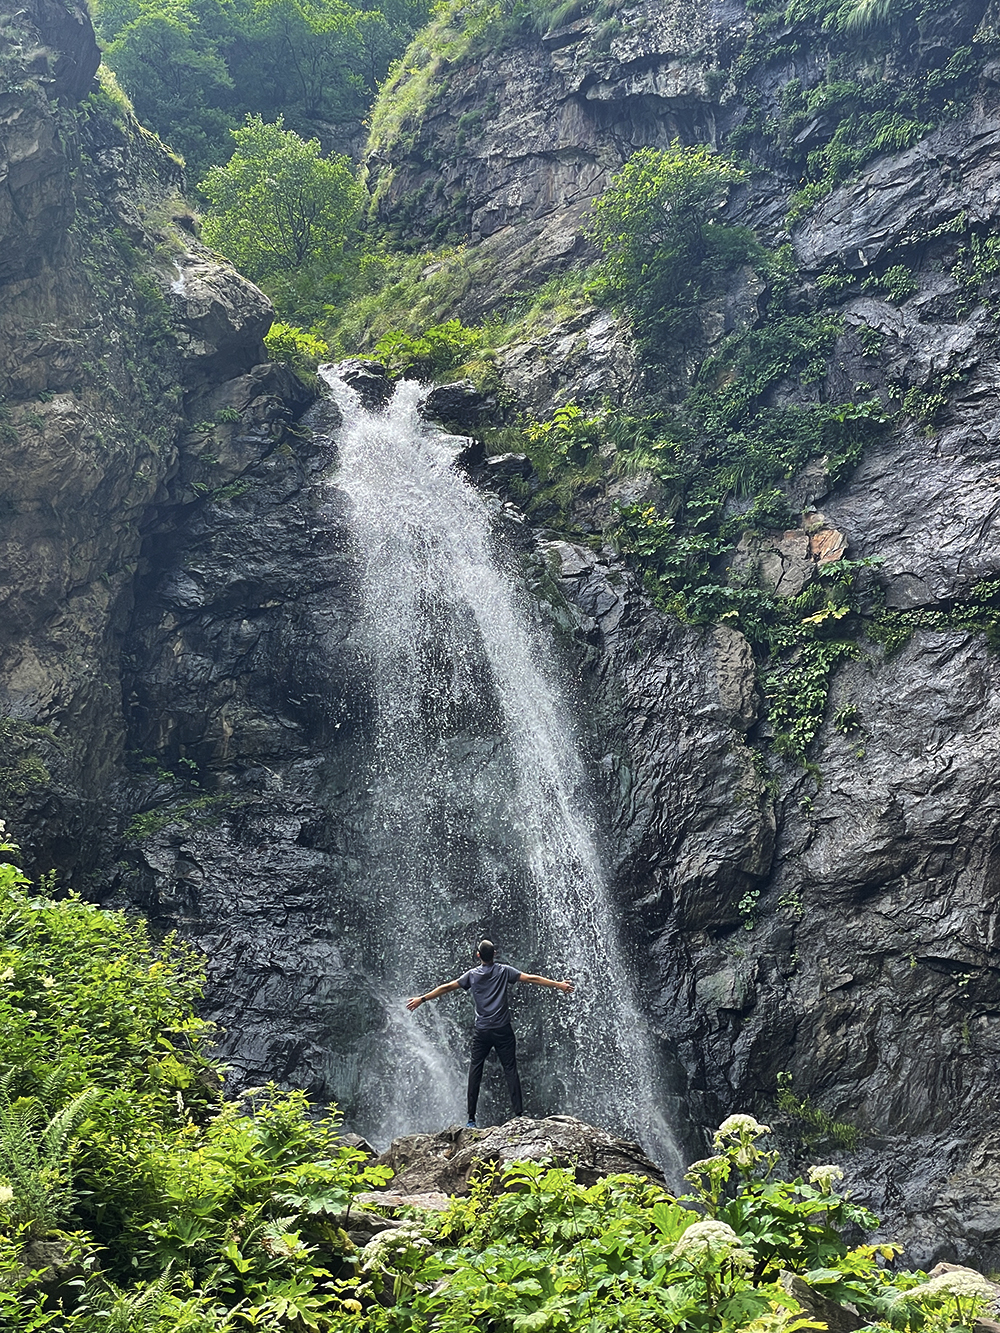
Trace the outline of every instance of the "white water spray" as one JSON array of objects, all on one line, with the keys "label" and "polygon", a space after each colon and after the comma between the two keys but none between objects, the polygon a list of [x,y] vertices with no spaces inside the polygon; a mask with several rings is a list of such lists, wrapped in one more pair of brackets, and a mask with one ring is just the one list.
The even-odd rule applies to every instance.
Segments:
[{"label": "white water spray", "polygon": [[664,1167],[677,1168],[677,1149],[663,1114],[662,1077],[623,953],[594,835],[589,792],[571,724],[551,666],[552,647],[497,557],[488,504],[453,464],[462,441],[434,430],[418,417],[419,386],[403,382],[384,413],[369,413],[330,369],[324,374],[344,415],[337,486],[348,494],[359,561],[365,644],[375,705],[368,860],[358,894],[375,946],[365,964],[378,972],[386,1028],[355,1121],[379,1139],[462,1120],[471,1012],[466,997],[449,996],[410,1015],[404,1000],[473,966],[472,950],[482,933],[494,939],[502,958],[522,970],[575,981],[573,997],[524,986],[516,996],[515,1021],[528,1114],[567,1113],[637,1138]]}]

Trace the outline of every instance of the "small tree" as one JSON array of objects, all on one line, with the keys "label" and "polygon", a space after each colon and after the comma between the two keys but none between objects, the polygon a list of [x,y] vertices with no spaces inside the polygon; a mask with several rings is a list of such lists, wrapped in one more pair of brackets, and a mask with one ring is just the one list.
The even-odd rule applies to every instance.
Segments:
[{"label": "small tree", "polygon": [[602,276],[610,294],[623,300],[631,307],[641,332],[661,337],[682,336],[695,303],[710,293],[718,276],[728,268],[758,257],[762,251],[749,229],[720,223],[716,218],[732,186],[745,176],[737,166],[703,146],[687,147],[675,145],[663,150],[643,148],[632,156],[595,203],[591,233],[604,253]]},{"label": "small tree", "polygon": [[232,133],[238,147],[227,165],[212,168],[199,186],[212,204],[204,219],[203,234],[208,243],[228,256],[243,272],[256,281],[293,274],[319,260],[336,261],[350,233],[360,206],[361,192],[346,156],[322,157],[318,139],[305,140],[283,128],[283,117],[267,125],[259,115],[248,115],[245,125]]}]

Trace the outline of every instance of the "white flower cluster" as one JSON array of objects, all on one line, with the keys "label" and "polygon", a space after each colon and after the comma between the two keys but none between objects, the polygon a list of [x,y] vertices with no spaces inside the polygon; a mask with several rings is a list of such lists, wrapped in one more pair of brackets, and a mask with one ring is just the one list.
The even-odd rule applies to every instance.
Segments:
[{"label": "white flower cluster", "polygon": [[960,1268],[939,1275],[913,1289],[911,1294],[917,1297],[939,1295],[950,1295],[958,1298],[979,1297],[994,1303],[998,1297],[998,1288],[981,1274],[968,1268]]},{"label": "white flower cluster", "polygon": [[831,1194],[834,1182],[842,1180],[844,1176],[843,1171],[836,1165],[817,1165],[810,1168],[808,1175],[809,1183],[818,1187],[822,1194]]},{"label": "white flower cluster", "polygon": [[714,1139],[715,1147],[722,1147],[726,1139],[736,1139],[746,1137],[756,1138],[765,1133],[771,1133],[770,1127],[760,1123],[752,1116],[748,1114],[733,1114],[726,1118],[715,1132]]},{"label": "white flower cluster", "polygon": [[715,1156],[693,1162],[688,1169],[685,1179],[703,1175],[713,1176],[717,1174],[723,1174],[724,1170],[729,1167],[729,1159],[724,1156]]},{"label": "white flower cluster", "polygon": [[361,1252],[362,1267],[367,1271],[375,1267],[391,1267],[395,1261],[405,1258],[411,1249],[431,1250],[431,1242],[425,1237],[411,1224],[404,1224],[397,1227],[389,1228],[379,1233],[365,1245]]},{"label": "white flower cluster", "polygon": [[741,1266],[749,1266],[753,1261],[752,1256],[743,1248],[739,1236],[728,1224],[717,1220],[706,1220],[689,1225],[679,1238],[672,1253],[672,1258],[684,1260],[697,1267],[708,1261],[716,1263],[729,1261]]},{"label": "white flower cluster", "polygon": [[12,1202],[14,1198],[14,1192],[12,1186],[5,1184],[0,1184],[0,1207],[4,1207]]}]

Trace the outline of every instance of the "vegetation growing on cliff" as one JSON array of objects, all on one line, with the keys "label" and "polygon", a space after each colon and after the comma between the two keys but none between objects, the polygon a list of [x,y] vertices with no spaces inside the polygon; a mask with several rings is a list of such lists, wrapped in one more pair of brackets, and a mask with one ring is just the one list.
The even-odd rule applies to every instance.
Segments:
[{"label": "vegetation growing on cliff", "polygon": [[343,156],[323,157],[318,139],[305,141],[292,131],[284,131],[282,118],[269,125],[258,115],[248,116],[245,125],[232,133],[236,151],[226,165],[211,168],[201,186],[211,205],[202,225],[205,241],[227,254],[241,270],[257,282],[275,277],[300,288],[319,267],[326,282],[337,269],[362,200],[349,159]]},{"label": "vegetation growing on cliff", "polygon": [[730,160],[705,146],[689,147],[675,145],[665,150],[646,148],[634,153],[593,206],[593,236],[604,255],[599,274],[608,297],[628,303],[648,359],[690,337],[700,304],[715,291],[721,279],[742,264],[764,262],[764,250],[749,228],[725,224],[717,218],[732,186],[745,176]]}]

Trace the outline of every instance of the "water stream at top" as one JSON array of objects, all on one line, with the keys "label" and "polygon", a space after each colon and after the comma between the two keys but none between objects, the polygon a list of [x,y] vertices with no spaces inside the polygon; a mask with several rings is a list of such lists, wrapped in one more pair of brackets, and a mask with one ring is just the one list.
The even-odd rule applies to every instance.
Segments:
[{"label": "water stream at top", "polygon": [[[461,975],[482,935],[494,939],[501,959],[526,972],[574,980],[574,995],[520,986],[513,1007],[527,1115],[566,1113],[638,1139],[663,1166],[676,1169],[677,1150],[662,1111],[661,1073],[624,954],[596,843],[591,800],[571,721],[552,666],[553,647],[495,544],[489,504],[454,465],[462,440],[441,433],[418,417],[419,386],[404,381],[383,413],[368,412],[329,367],[324,373],[344,416],[335,484],[350,497],[350,522],[358,554],[365,652],[376,708],[369,781],[368,845],[358,893],[369,975],[375,976],[385,1011],[385,1028],[371,1059],[353,1123],[376,1140],[464,1120],[464,1088],[473,1011],[465,994],[450,995],[410,1015],[404,998]],[[502,1081],[487,1067],[479,1121],[508,1115]]]}]

